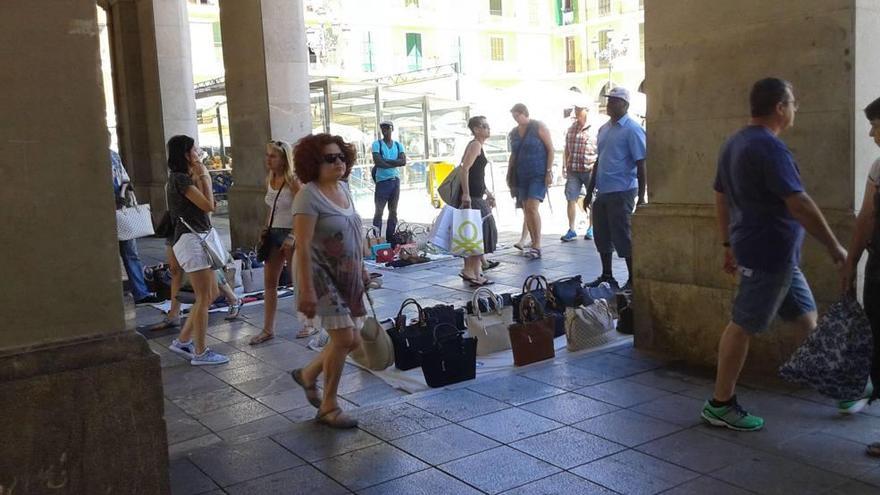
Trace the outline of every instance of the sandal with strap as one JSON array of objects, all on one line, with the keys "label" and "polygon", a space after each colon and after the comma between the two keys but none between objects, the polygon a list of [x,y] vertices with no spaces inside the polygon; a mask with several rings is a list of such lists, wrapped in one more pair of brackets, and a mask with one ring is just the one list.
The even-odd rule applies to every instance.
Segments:
[{"label": "sandal with strap", "polygon": [[310,404],[316,408],[320,408],[322,401],[318,390],[316,384],[312,384],[311,386],[307,386],[302,376],[302,368],[292,370],[291,375],[294,381],[303,389]]},{"label": "sandal with strap", "polygon": [[525,257],[530,260],[542,259],[542,254],[540,249],[534,248],[530,248],[530,250],[529,251],[525,253]]},{"label": "sandal with strap", "polygon": [[269,333],[264,330],[260,334],[256,335],[249,340],[249,345],[258,345],[270,340],[274,338],[274,333]]},{"label": "sandal with strap", "polygon": [[496,260],[489,260],[482,268],[484,271],[493,269],[497,267],[501,264],[501,262]]},{"label": "sandal with strap", "polygon": [[468,281],[470,286],[475,288],[478,287],[482,287],[492,285],[494,284],[494,281],[484,277],[482,280],[474,279],[469,279]]},{"label": "sandal with strap", "polygon": [[323,424],[335,429],[349,429],[357,427],[358,423],[357,419],[350,417],[339,408],[337,407],[325,413],[316,415],[316,419],[317,423]]}]

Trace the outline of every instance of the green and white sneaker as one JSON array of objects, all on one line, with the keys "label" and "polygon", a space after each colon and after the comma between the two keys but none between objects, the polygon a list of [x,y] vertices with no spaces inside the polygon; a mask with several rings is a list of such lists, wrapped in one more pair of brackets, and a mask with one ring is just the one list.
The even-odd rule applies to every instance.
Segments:
[{"label": "green and white sneaker", "polygon": [[709,424],[715,426],[724,427],[738,431],[757,431],[764,427],[764,420],[760,417],[751,415],[734,401],[733,403],[727,406],[715,407],[708,401],[705,402],[701,414],[702,419]]},{"label": "green and white sneaker", "polygon": [[873,393],[873,386],[869,379],[865,391],[861,398],[852,400],[844,400],[838,402],[838,412],[841,414],[845,414],[850,415],[859,413],[867,406]]}]

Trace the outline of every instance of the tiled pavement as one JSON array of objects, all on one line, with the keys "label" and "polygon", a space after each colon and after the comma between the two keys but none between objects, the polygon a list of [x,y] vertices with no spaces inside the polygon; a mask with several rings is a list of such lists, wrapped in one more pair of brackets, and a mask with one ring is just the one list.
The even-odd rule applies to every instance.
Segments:
[{"label": "tiled pavement", "polygon": [[[556,360],[438,390],[408,396],[375,377],[347,364],[340,391],[346,408],[353,410],[362,425],[354,431],[334,431],[311,422],[314,412],[287,373],[311,359],[313,353],[292,337],[299,326],[288,298],[279,305],[276,340],[255,348],[246,343],[262,324],[262,306],[246,309],[242,321],[226,322],[213,313],[209,333],[210,346],[231,356],[231,364],[217,367],[193,368],[165,349],[173,335],[153,336],[149,343],[162,359],[173,494],[408,494],[654,494],[880,494],[880,462],[864,457],[864,442],[880,439],[880,406],[854,417],[840,418],[827,399],[765,379],[752,379],[738,392],[742,402],[767,418],[767,429],[757,433],[734,433],[700,425],[698,411],[711,386],[709,375],[644,355],[628,345],[598,353],[570,356],[560,353]],[[386,273],[386,288],[376,293],[380,317],[395,312],[400,301],[411,294],[426,302],[462,302],[469,296],[457,276],[458,263],[441,264]],[[495,275],[501,290],[513,290],[527,274],[539,269],[550,278],[580,273],[592,277],[598,262],[591,244],[580,241],[569,244],[548,243],[544,261],[529,263],[513,255],[499,256],[505,263]],[[140,324],[158,320],[156,311],[140,308]]]}]

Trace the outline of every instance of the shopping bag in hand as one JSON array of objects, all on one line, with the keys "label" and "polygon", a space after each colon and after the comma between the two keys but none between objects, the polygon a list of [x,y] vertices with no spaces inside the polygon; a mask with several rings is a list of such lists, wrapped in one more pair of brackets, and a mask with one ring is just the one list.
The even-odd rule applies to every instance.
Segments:
[{"label": "shopping bag in hand", "polygon": [[473,256],[478,256],[484,254],[484,250],[482,224],[482,215],[480,210],[468,209],[457,209],[453,211],[453,231],[452,244],[450,252],[455,255],[464,257]]},{"label": "shopping bag in hand", "polygon": [[453,215],[455,210],[452,206],[445,205],[436,218],[432,226],[429,236],[429,242],[435,246],[446,251],[450,251],[453,234]]}]

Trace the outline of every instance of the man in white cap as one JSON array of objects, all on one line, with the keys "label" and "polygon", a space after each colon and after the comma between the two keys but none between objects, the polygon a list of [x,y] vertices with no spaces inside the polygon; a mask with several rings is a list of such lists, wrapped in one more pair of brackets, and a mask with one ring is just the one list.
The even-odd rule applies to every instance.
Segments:
[{"label": "man in white cap", "polygon": [[594,168],[584,205],[588,206],[592,203],[594,187],[598,189],[595,202],[592,207],[595,242],[602,264],[602,275],[587,285],[594,287],[604,282],[617,285],[612,272],[612,255],[614,251],[626,261],[629,277],[622,289],[631,291],[632,281],[632,261],[631,218],[636,206],[646,203],[646,137],[644,129],[627,115],[631,96],[624,87],[615,87],[607,93],[607,110],[610,120],[598,130],[598,161]]},{"label": "man in white cap", "polygon": [[383,137],[372,144],[372,155],[375,166],[372,171],[372,176],[375,183],[375,191],[374,195],[375,211],[373,219],[373,225],[376,229],[377,233],[381,232],[383,212],[387,204],[389,215],[386,228],[386,239],[390,239],[397,227],[397,209],[400,193],[400,173],[399,168],[406,166],[406,156],[402,144],[392,139],[393,123],[389,121],[382,121],[379,126]]},{"label": "man in white cap", "polygon": [[[567,131],[565,137],[565,145],[563,155],[563,175],[566,180],[565,189],[565,194],[568,205],[567,211],[569,224],[569,228],[566,234],[561,237],[561,241],[568,242],[575,240],[577,236],[575,229],[577,202],[583,190],[589,186],[594,165],[597,158],[597,153],[595,137],[587,120],[590,104],[585,95],[579,94],[574,98],[574,121]],[[593,228],[589,223],[589,210],[587,210],[588,218],[587,230],[584,238],[588,240],[593,239]]]}]

